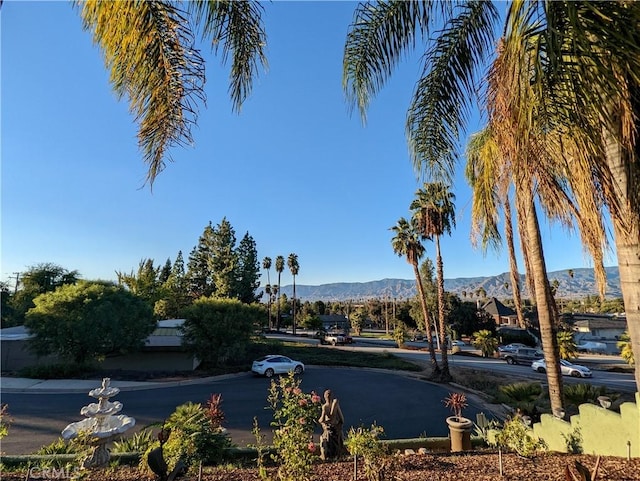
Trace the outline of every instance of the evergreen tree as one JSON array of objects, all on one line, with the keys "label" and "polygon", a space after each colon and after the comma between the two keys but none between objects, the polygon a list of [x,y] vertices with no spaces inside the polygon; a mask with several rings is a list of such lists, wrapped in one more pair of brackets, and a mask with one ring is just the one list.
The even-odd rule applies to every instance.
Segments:
[{"label": "evergreen tree", "polygon": [[238,269],[237,284],[236,289],[237,297],[241,302],[250,304],[258,301],[261,296],[257,294],[257,290],[260,285],[259,279],[260,275],[260,265],[255,241],[247,232],[242,239],[237,248]]},{"label": "evergreen tree", "polygon": [[237,282],[238,256],[236,250],[236,242],[235,231],[225,216],[213,231],[211,236],[210,251],[210,256],[208,259],[208,266],[213,279],[214,289],[215,295],[220,298],[228,298],[237,297],[236,286]]},{"label": "evergreen tree", "polygon": [[190,304],[187,289],[187,283],[185,275],[185,269],[182,251],[179,251],[175,261],[172,266],[169,276],[163,286],[164,295],[161,307],[156,303],[155,313],[165,318],[179,318],[182,310]]},{"label": "evergreen tree", "polygon": [[164,284],[167,280],[171,272],[172,266],[172,264],[170,258],[167,258],[165,264],[162,268],[159,273],[158,280],[161,284]]},{"label": "evergreen tree", "polygon": [[144,300],[152,307],[162,296],[160,290],[161,284],[158,279],[161,268],[155,267],[153,259],[144,259],[140,261],[138,269],[136,273],[132,270],[130,274],[126,274],[122,272],[116,272],[119,285],[124,286],[131,292]]},{"label": "evergreen tree", "polygon": [[211,255],[211,249],[213,234],[213,229],[210,222],[208,223],[199,239],[197,246],[193,248],[189,256],[186,275],[187,291],[189,295],[192,299],[197,299],[203,296],[209,297],[214,292],[214,287],[209,259]]}]

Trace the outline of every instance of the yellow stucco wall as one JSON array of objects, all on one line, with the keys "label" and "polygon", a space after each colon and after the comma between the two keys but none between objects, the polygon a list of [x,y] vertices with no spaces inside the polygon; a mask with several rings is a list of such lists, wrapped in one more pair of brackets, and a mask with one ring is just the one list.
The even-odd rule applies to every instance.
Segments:
[{"label": "yellow stucco wall", "polygon": [[572,416],[569,422],[557,419],[550,415],[544,413],[541,417],[541,422],[534,424],[533,429],[536,436],[545,441],[549,450],[561,452],[567,452],[567,438],[573,435],[577,437],[580,446],[585,454],[640,457],[640,393],[636,393],[636,403],[628,402],[620,405],[620,413],[614,412],[592,404],[584,404],[579,406],[579,414]]}]

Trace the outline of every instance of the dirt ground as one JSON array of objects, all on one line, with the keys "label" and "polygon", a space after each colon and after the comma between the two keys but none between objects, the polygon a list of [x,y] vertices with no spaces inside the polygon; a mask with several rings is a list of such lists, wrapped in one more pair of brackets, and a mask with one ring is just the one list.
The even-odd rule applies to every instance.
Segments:
[{"label": "dirt ground", "polygon": [[[501,456],[496,451],[455,455],[451,454],[421,454],[396,457],[396,468],[386,473],[375,481],[443,481],[452,480],[493,481],[497,480],[510,481],[573,481],[573,477],[567,477],[566,469],[576,476],[575,480],[582,480],[575,466],[576,460],[592,472],[598,458],[588,455],[543,454],[529,459],[512,454],[505,454]],[[602,456],[597,474],[592,480],[621,481],[640,481],[640,459],[630,459]],[[262,481],[256,468],[225,467],[204,467],[200,478],[197,469],[180,478],[184,480],[223,481]],[[310,481],[368,481],[361,465],[355,479],[353,459],[339,462],[329,462],[316,464]],[[87,472],[80,478],[84,481],[154,481],[154,476],[141,473],[137,468],[121,467],[107,470]],[[22,481],[35,478],[28,477],[26,470],[10,473],[4,473],[0,476],[3,481]],[[275,468],[268,468],[269,479],[277,480]],[[500,472],[500,457],[502,461],[502,476]]]}]

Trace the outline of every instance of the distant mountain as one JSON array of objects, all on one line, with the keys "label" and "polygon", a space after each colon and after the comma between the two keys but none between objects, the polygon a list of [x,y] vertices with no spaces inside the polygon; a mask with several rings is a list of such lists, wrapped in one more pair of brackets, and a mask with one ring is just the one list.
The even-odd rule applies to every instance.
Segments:
[{"label": "distant mountain", "polygon": [[[335,283],[313,286],[296,284],[296,296],[304,301],[337,301],[374,298],[387,298],[406,299],[416,295],[415,280],[401,279],[383,279],[360,283]],[[445,291],[457,294],[462,298],[471,299],[477,298],[477,291],[483,287],[486,297],[495,297],[499,299],[506,299],[511,297],[510,280],[510,273],[503,273],[496,276],[465,278],[445,279]],[[557,280],[559,284],[556,297],[568,299],[581,298],[598,294],[593,268],[577,268],[573,270],[573,278],[569,274],[569,270],[556,271],[548,273],[550,282]],[[622,298],[618,267],[606,267],[607,279],[606,298]],[[282,293],[292,298],[292,285],[286,285],[282,287]],[[521,275],[521,287],[524,297],[528,296],[524,275]]]}]

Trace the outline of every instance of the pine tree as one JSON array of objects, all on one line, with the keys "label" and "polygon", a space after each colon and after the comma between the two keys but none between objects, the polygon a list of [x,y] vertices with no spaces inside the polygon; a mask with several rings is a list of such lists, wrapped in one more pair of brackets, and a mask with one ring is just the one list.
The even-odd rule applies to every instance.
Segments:
[{"label": "pine tree", "polygon": [[255,241],[247,232],[240,242],[236,251],[238,260],[237,285],[236,289],[237,297],[241,302],[250,304],[258,301],[259,297],[257,290],[260,285],[259,279],[260,275],[260,265]]},{"label": "pine tree", "polygon": [[197,246],[192,249],[187,266],[186,281],[187,283],[186,288],[189,295],[192,299],[197,299],[203,296],[209,297],[214,291],[214,286],[209,259],[211,255],[211,249],[213,234],[213,229],[210,222],[208,223],[199,239]]},{"label": "pine tree", "polygon": [[[170,273],[166,281],[163,285],[164,296],[162,310],[163,317],[168,318],[175,318],[179,317],[182,310],[190,304],[190,301],[187,290],[187,283],[185,275],[185,269],[182,251],[179,251],[175,261],[172,266]],[[158,302],[155,306],[158,307]]]},{"label": "pine tree", "polygon": [[215,295],[220,298],[229,298],[236,297],[237,292],[236,289],[237,280],[236,273],[238,266],[238,257],[236,251],[236,242],[235,231],[225,216],[212,232],[209,247],[210,255],[208,259],[208,267],[213,279],[214,289]]}]

